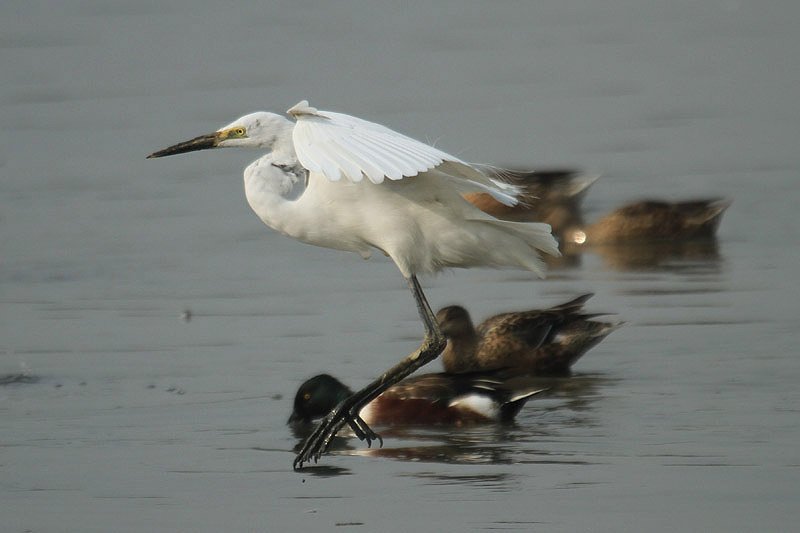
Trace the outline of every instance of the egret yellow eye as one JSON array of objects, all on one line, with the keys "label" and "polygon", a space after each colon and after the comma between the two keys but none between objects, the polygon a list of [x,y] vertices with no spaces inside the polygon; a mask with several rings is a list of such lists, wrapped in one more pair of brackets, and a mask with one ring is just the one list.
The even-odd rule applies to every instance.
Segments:
[{"label": "egret yellow eye", "polygon": [[222,134],[223,138],[227,139],[236,138],[246,137],[246,129],[243,127],[237,127],[226,130]]}]

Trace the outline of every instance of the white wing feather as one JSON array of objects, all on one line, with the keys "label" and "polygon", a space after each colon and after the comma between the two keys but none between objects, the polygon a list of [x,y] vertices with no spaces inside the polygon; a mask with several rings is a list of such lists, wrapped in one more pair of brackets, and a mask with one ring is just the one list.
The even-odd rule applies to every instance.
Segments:
[{"label": "white wing feather", "polygon": [[330,181],[338,181],[344,176],[351,181],[358,182],[365,176],[374,184],[382,183],[384,179],[399,180],[439,167],[441,175],[454,181],[456,186],[465,192],[479,191],[489,193],[499,201],[507,205],[516,205],[519,187],[491,178],[478,169],[445,152],[396,132],[384,126],[348,115],[315,109],[304,100],[287,111],[298,121],[293,129],[293,142],[298,159],[303,166],[313,172],[323,173]]}]

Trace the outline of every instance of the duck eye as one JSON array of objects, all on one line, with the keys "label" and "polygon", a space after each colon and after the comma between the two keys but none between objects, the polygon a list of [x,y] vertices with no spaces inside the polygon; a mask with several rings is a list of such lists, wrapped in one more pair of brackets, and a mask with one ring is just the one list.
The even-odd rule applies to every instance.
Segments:
[{"label": "duck eye", "polygon": [[312,395],[309,393],[305,393],[307,394],[303,394],[305,395],[303,396],[305,400],[310,400]]}]

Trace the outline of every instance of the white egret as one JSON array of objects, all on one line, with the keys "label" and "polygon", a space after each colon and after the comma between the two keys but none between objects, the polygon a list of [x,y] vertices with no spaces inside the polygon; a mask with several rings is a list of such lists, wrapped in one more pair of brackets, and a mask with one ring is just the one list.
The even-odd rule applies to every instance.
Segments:
[{"label": "white egret", "polygon": [[243,116],[222,129],[153,153],[149,158],[220,147],[254,147],[270,151],[244,169],[245,194],[252,209],[269,227],[302,242],[361,254],[366,259],[374,248],[391,257],[406,280],[414,296],[426,333],[420,347],[374,382],[340,403],[305,441],[293,464],[296,469],[325,452],[337,431],[347,423],[361,440],[380,439],[359,416],[359,411],[389,387],[439,355],[447,344],[417,279],[417,274],[434,273],[448,267],[523,267],[543,277],[544,267],[536,249],[558,256],[558,247],[547,224],[503,221],[486,214],[463,199],[462,194],[484,192],[509,206],[515,203],[519,188],[491,177],[478,168],[440,150],[400,134],[381,125],[339,113],[317,110],[303,100],[288,111],[296,123],[274,113],[258,112]]}]

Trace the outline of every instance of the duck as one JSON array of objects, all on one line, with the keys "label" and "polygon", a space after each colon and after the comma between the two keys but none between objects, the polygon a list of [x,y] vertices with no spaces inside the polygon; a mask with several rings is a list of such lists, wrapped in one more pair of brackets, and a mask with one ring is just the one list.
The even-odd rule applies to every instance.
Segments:
[{"label": "duck", "polygon": [[549,308],[503,313],[488,318],[475,327],[467,310],[459,305],[446,306],[438,311],[436,317],[442,331],[448,340],[442,358],[445,373],[482,372],[500,369],[539,376],[566,376],[570,374],[572,365],[587,351],[625,323],[623,322],[603,322],[590,319],[597,315],[585,314],[582,307],[594,294],[588,293],[560,305]]},{"label": "duck", "polygon": [[672,202],[660,200],[642,200],[625,205],[611,212],[592,224],[584,227],[573,227],[565,231],[565,245],[596,245],[632,243],[672,242],[699,239],[710,239],[714,237],[720,224],[723,213],[730,207],[733,201],[723,198],[714,198]]},{"label": "duck", "polygon": [[[364,422],[370,425],[396,426],[405,425],[453,425],[458,426],[483,423],[512,421],[530,397],[548,390],[523,385],[512,375],[505,377],[499,374],[483,373],[454,374],[450,373],[429,373],[409,377],[392,386],[362,408],[359,415]],[[287,424],[308,423],[327,415],[334,407],[352,394],[352,390],[330,374],[323,373],[312,377],[301,384],[295,396],[293,410]]]},{"label": "duck", "polygon": [[467,193],[462,196],[476,207],[496,218],[507,220],[525,222],[544,222],[550,225],[554,234],[558,235],[567,228],[581,225],[583,221],[580,210],[581,203],[590,186],[600,178],[600,174],[594,174],[568,169],[518,170],[489,167],[485,171],[493,177],[522,187],[521,202],[513,206],[504,205],[489,194],[481,193]]}]

